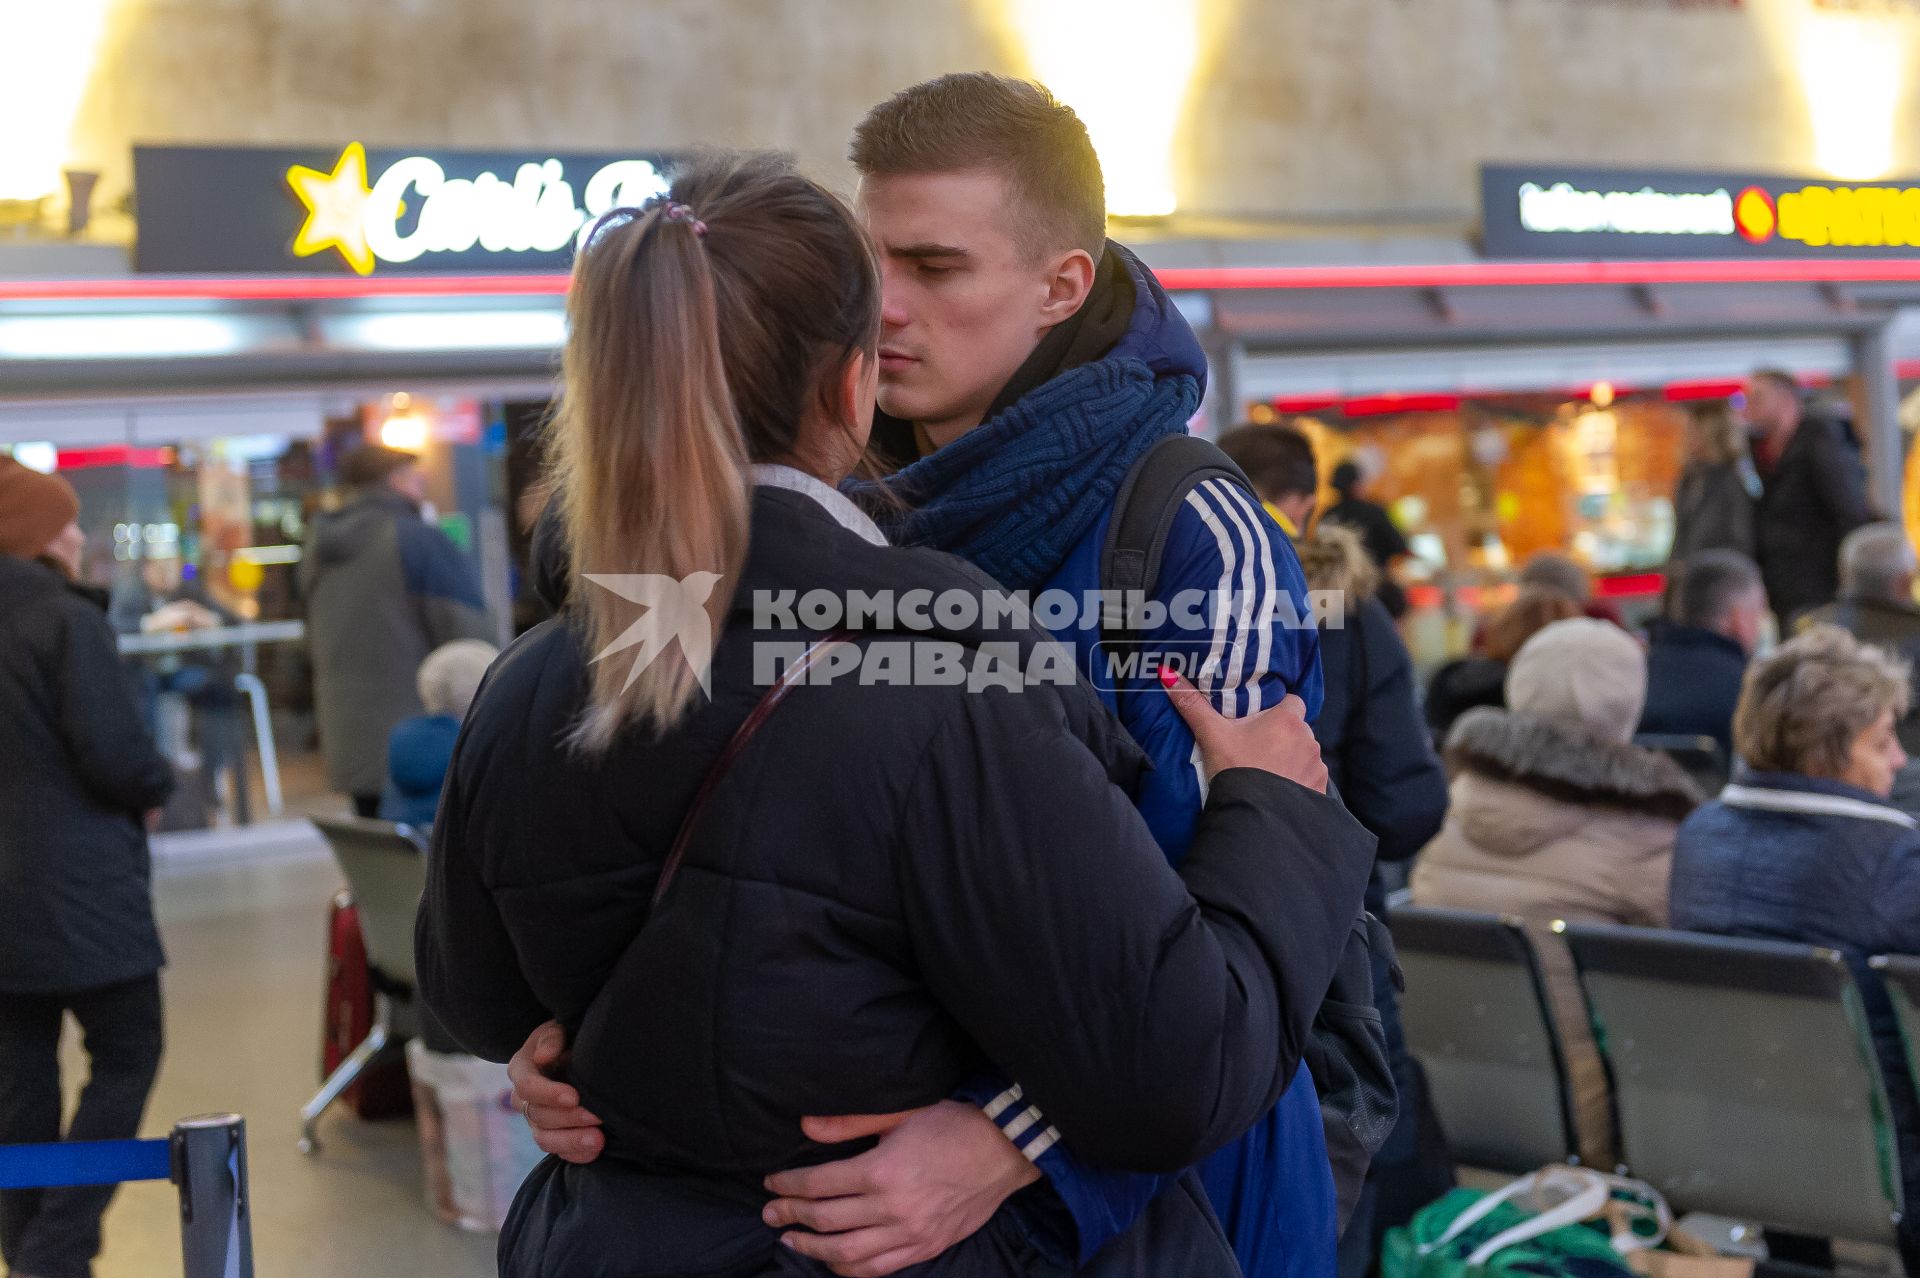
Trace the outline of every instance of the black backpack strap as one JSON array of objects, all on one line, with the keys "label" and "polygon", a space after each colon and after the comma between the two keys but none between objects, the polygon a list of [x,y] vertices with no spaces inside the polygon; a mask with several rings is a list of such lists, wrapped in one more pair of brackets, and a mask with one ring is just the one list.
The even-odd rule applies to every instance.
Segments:
[{"label": "black backpack strap", "polygon": [[1102,633],[1110,639],[1124,637],[1132,630],[1123,600],[1151,593],[1158,585],[1167,538],[1186,496],[1197,486],[1212,479],[1226,479],[1253,494],[1253,486],[1237,465],[1212,442],[1182,433],[1162,438],[1133,464],[1116,493],[1115,505],[1101,554],[1099,588],[1103,593]]}]

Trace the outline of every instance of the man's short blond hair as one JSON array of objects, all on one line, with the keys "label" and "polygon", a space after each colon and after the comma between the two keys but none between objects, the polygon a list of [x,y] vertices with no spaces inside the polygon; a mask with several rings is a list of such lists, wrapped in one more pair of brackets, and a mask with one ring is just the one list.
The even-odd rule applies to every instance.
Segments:
[{"label": "man's short blond hair", "polygon": [[1037,83],[981,72],[948,74],[903,90],[871,110],[854,131],[850,157],[861,177],[915,175],[986,170],[1001,174],[1009,184],[1016,238],[1034,259],[1061,249],[1084,249],[1098,264],[1104,251],[1106,231],[1105,189],[1101,165],[1087,129],[1074,111]]},{"label": "man's short blond hair", "polygon": [[1753,770],[1836,778],[1845,772],[1852,744],[1882,713],[1890,710],[1896,718],[1906,714],[1910,693],[1910,670],[1908,664],[1830,624],[1812,627],[1748,668],[1733,723],[1735,751]]}]

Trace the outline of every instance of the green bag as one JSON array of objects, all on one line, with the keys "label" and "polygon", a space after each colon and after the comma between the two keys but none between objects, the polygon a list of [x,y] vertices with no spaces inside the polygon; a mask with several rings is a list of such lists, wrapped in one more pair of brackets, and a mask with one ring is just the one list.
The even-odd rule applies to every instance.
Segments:
[{"label": "green bag", "polygon": [[1658,1245],[1672,1221],[1659,1194],[1642,1184],[1574,1167],[1550,1167],[1489,1194],[1459,1188],[1419,1211],[1407,1226],[1388,1231],[1382,1252],[1382,1278],[1496,1278],[1525,1275],[1529,1278],[1634,1278],[1623,1257],[1625,1252]]}]

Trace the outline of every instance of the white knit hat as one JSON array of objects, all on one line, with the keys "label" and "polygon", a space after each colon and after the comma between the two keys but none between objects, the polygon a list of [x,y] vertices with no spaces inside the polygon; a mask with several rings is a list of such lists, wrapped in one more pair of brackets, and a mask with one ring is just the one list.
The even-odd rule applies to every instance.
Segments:
[{"label": "white knit hat", "polygon": [[1586,617],[1559,621],[1540,630],[1523,645],[1510,666],[1505,683],[1507,708],[1516,713],[1578,722],[1594,735],[1624,743],[1630,740],[1640,719],[1646,697],[1647,677],[1645,654],[1639,642],[1615,625]]}]

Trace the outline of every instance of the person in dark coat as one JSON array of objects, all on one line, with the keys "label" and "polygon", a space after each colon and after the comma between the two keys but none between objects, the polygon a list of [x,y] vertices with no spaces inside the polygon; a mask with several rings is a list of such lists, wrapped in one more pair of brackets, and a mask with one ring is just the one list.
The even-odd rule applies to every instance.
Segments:
[{"label": "person in dark coat", "polygon": [[[1840,545],[1840,595],[1836,602],[1803,615],[1798,624],[1801,630],[1820,624],[1837,625],[1862,642],[1882,648],[1920,669],[1920,607],[1914,603],[1914,586],[1920,564],[1904,526],[1894,522],[1876,522],[1855,530]],[[1914,698],[1897,726],[1903,748],[1911,755],[1920,755],[1920,697]]]},{"label": "person in dark coat", "polygon": [[1505,707],[1505,682],[1510,662],[1530,637],[1554,622],[1581,615],[1580,605],[1562,590],[1542,585],[1527,585],[1489,620],[1480,638],[1479,651],[1440,666],[1431,676],[1425,698],[1425,716],[1435,744],[1443,743],[1454,722],[1469,710],[1480,707]]},{"label": "person in dark coat", "polygon": [[[1288,1083],[1360,902],[1374,841],[1332,797],[1274,772],[1325,782],[1299,700],[1230,722],[1178,687],[1200,742],[1211,789],[1185,860],[1172,868],[1130,798],[1145,759],[1044,633],[989,619],[978,572],[937,552],[895,549],[834,486],[857,462],[872,408],[879,321],[878,274],[850,211],[776,159],[724,156],[682,170],[668,199],[598,226],[574,268],[563,410],[552,442],[575,582],[564,617],[534,628],[498,660],[469,713],[442,800],[416,942],[421,996],[470,1051],[504,1061],[549,1018],[564,1026],[578,1096],[604,1123],[605,1156],[583,1166],[548,1160],[524,1184],[500,1243],[502,1274],[800,1274],[856,1241],[834,1232],[846,1200],[802,1192],[797,1217],[767,1213],[808,1169],[867,1149],[824,1117],[880,1107],[951,1134],[940,1175],[980,1189],[965,1240],[935,1255],[882,1253],[874,1271],[980,1275],[1055,1272],[1043,1241],[1065,1209],[1031,1161],[1061,1142],[1097,1166],[1178,1174],[1091,1271],[1236,1275],[1238,1267],[1190,1166],[1265,1116]],[[846,612],[833,636],[780,613],[780,599],[902,599],[899,617]],[[1054,668],[1063,679],[912,679],[937,657],[975,671],[994,644],[1014,673]],[[968,1078],[999,1070],[1018,1080],[988,1112],[952,1099]],[[1048,1115],[1045,1128],[994,1121],[1013,1107]],[[910,590],[958,603],[914,616]]]},{"label": "person in dark coat", "polygon": [[1687,459],[1673,498],[1675,528],[1670,560],[1681,564],[1704,550],[1729,550],[1752,558],[1756,552],[1754,494],[1749,490],[1746,451],[1738,424],[1722,404],[1697,407],[1689,415],[1687,430]]},{"label": "person in dark coat", "polygon": [[[1735,719],[1735,745],[1745,765],[1717,800],[1703,805],[1682,824],[1676,839],[1671,879],[1670,925],[1692,931],[1831,947],[1845,956],[1860,987],[1888,1095],[1907,1201],[1920,1199],[1920,1109],[1900,1032],[1887,992],[1867,963],[1873,954],[1920,953],[1920,821],[1886,802],[1905,759],[1894,726],[1908,705],[1910,673],[1904,663],[1832,626],[1817,626],[1753,663]],[[1902,1256],[1910,1272],[1920,1259],[1920,1240],[1912,1223],[1902,1223]]]},{"label": "person in dark coat", "polygon": [[[152,909],[146,818],[167,802],[173,774],[148,735],[100,601],[73,587],[85,539],[76,522],[79,504],[71,484],[0,456],[0,761],[0,1002],[0,1145],[124,1139],[135,1137],[162,1053],[161,944]],[[0,1191],[0,1252],[15,1278],[66,1278],[87,1273],[100,1248],[102,1219],[114,1187]],[[59,1052],[64,1020],[70,1013],[79,1024],[89,1058],[88,1078],[64,1134]]]},{"label": "person in dark coat", "polygon": [[1756,509],[1757,558],[1781,634],[1787,634],[1799,613],[1831,603],[1839,592],[1839,549],[1845,536],[1872,519],[1858,443],[1847,420],[1831,412],[1809,410],[1792,375],[1776,370],[1759,370],[1748,379],[1746,417],[1755,436],[1752,455],[1763,487]]},{"label": "person in dark coat", "polygon": [[1380,575],[1375,594],[1392,618],[1397,619],[1404,614],[1407,604],[1405,593],[1391,574],[1394,566],[1411,553],[1410,545],[1387,509],[1367,497],[1368,479],[1360,464],[1352,459],[1338,463],[1329,482],[1339,497],[1321,516],[1328,522],[1349,527],[1360,535],[1364,547]]},{"label": "person in dark coat", "polygon": [[[1440,831],[1448,807],[1448,779],[1422,723],[1413,663],[1393,621],[1373,592],[1378,572],[1351,528],[1323,523],[1298,547],[1310,590],[1336,592],[1345,604],[1337,625],[1331,612],[1320,631],[1325,693],[1315,730],[1333,782],[1348,808],[1378,839],[1376,864],[1368,885],[1367,906],[1378,918],[1387,918],[1388,884],[1381,867],[1403,867]],[[1392,1133],[1374,1157],[1363,1194],[1341,1238],[1340,1271],[1344,1278],[1359,1278],[1369,1271],[1386,1229],[1405,1223],[1406,1214],[1453,1187],[1446,1150],[1422,1149],[1419,1143],[1426,1093],[1424,1079],[1406,1044],[1387,955],[1375,953],[1373,995],[1385,1032],[1401,1107]]]},{"label": "person in dark coat", "polygon": [[1303,433],[1291,427],[1243,424],[1223,434],[1217,444],[1250,480],[1268,513],[1297,545],[1308,526],[1317,500],[1318,473],[1311,443]]},{"label": "person in dark coat", "polygon": [[1720,748],[1723,763],[1730,766],[1733,756],[1732,723],[1748,661],[1758,647],[1768,605],[1758,569],[1748,557],[1730,549],[1701,551],[1681,565],[1669,595],[1667,615],[1648,626],[1648,688],[1639,733],[1712,737]]},{"label": "person in dark coat", "polygon": [[439,530],[420,518],[426,483],[414,455],[369,444],[345,457],[340,476],[351,495],[345,507],[318,520],[299,567],[314,671],[316,723],[331,786],[350,797],[359,816],[376,817],[387,774],[387,744],[395,724],[422,711],[415,684],[418,667],[431,651],[456,639],[493,639],[477,575],[467,557]]}]

